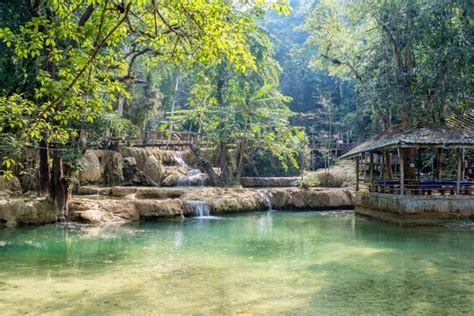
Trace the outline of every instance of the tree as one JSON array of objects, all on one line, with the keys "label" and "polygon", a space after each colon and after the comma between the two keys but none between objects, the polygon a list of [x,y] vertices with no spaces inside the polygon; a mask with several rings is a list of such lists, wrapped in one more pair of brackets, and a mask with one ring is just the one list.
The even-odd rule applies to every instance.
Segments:
[{"label": "tree", "polygon": [[[17,28],[7,26],[0,29],[0,39],[11,52],[17,64],[30,62],[36,66],[28,74],[34,81],[30,91],[8,91],[5,96],[0,97],[0,133],[17,136],[25,144],[40,145],[40,172],[43,190],[49,185],[49,193],[63,218],[67,207],[67,190],[62,161],[63,146],[78,137],[81,122],[92,123],[99,114],[112,109],[118,98],[128,98],[127,83],[135,81],[133,66],[140,56],[147,56],[149,65],[156,65],[163,62],[169,62],[190,64],[216,62],[224,57],[231,61],[237,69],[243,70],[254,65],[254,60],[247,47],[244,34],[246,20],[235,9],[232,3],[223,0],[209,1],[204,0],[184,2],[176,0],[161,1],[157,0],[123,1],[101,0],[91,1],[73,0],[66,2],[55,0],[32,0],[22,6],[25,22]],[[6,156],[2,160],[3,167],[8,169],[14,161]],[[48,171],[48,149],[53,159],[51,175]],[[270,5],[281,10],[287,9],[275,2]]]},{"label": "tree", "polygon": [[215,180],[218,184],[225,185],[231,184],[233,178],[240,179],[245,163],[252,163],[253,155],[259,150],[264,149],[269,151],[270,155],[277,157],[284,167],[288,167],[287,163],[297,167],[296,157],[304,137],[303,133],[289,124],[289,119],[293,114],[285,104],[291,99],[279,93],[279,81],[280,69],[278,63],[272,58],[273,52],[270,42],[261,29],[250,24],[247,33],[247,40],[255,60],[256,67],[249,68],[244,72],[237,71],[229,59],[220,64],[202,68],[197,72],[195,83],[192,87],[188,100],[188,107],[177,112],[175,116],[175,122],[183,122],[183,127],[190,126],[202,136],[202,141],[207,142],[215,151],[216,162],[220,170],[220,178]]},{"label": "tree", "polygon": [[[374,116],[380,120],[383,128],[388,128],[392,123],[401,122],[406,129],[418,122],[441,122],[448,113],[458,107],[466,108],[471,93],[465,84],[470,82],[466,75],[472,72],[472,67],[469,63],[472,52],[468,38],[469,31],[467,2],[442,0],[432,1],[401,0],[379,1],[361,1],[357,0],[340,3],[326,0],[322,0],[306,23],[306,28],[311,35],[308,40],[316,49],[311,67],[328,70],[331,74],[356,80],[362,105],[372,109]],[[459,84],[447,86],[446,81],[461,77]],[[415,109],[419,115],[413,115]]]},{"label": "tree", "polygon": [[[388,129],[393,123],[400,123],[403,129],[408,129],[418,124],[441,124],[449,113],[466,111],[472,99],[472,93],[466,84],[473,84],[469,76],[472,72],[472,52],[469,36],[471,32],[468,20],[470,8],[466,1],[448,0],[425,1],[417,0],[364,1],[358,0],[343,2],[321,0],[306,24],[306,29],[311,33],[308,42],[314,46],[316,51],[312,62],[313,67],[326,70],[330,73],[345,78],[350,78],[356,82],[361,105],[372,111],[374,120],[380,122],[382,129]],[[405,175],[409,179],[415,179],[415,169],[406,163]],[[401,155],[404,160],[414,156],[414,150],[402,150]],[[447,81],[453,81],[453,85],[448,85]]]}]

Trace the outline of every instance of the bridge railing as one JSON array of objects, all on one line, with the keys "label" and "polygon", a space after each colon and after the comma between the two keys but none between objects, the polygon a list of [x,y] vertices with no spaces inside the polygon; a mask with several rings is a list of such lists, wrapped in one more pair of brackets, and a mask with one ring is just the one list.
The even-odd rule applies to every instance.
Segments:
[{"label": "bridge railing", "polygon": [[111,142],[116,146],[146,147],[158,147],[167,149],[178,150],[183,150],[190,147],[199,142],[199,134],[194,132],[175,132],[171,133],[163,132],[144,132],[139,136],[135,138],[127,138],[117,137],[111,138]]}]

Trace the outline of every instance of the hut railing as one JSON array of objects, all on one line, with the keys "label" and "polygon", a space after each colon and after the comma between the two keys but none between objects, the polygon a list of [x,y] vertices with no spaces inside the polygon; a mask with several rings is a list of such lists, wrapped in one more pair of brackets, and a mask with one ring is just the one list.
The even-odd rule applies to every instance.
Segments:
[{"label": "hut railing", "polygon": [[[448,179],[443,179],[441,180],[412,180],[414,181],[407,180],[404,182],[403,193],[409,195],[457,195],[458,183],[456,180]],[[372,192],[396,194],[400,194],[400,179],[394,179],[392,180],[379,180],[371,184],[369,182],[369,190]],[[461,180],[459,183],[459,195],[474,195],[474,181],[466,180]]]}]

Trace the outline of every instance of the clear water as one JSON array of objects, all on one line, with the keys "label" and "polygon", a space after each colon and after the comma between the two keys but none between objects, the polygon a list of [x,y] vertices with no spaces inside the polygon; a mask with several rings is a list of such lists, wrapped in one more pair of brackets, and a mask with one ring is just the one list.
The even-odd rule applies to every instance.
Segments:
[{"label": "clear water", "polygon": [[47,226],[35,228],[0,229],[0,310],[2,315],[27,313],[71,315],[138,314],[312,314],[324,315],[369,314],[474,314],[474,232],[442,228],[401,228],[357,217],[350,213],[292,213],[268,212],[227,217],[217,220],[189,220],[145,223],[130,226],[98,228]]}]

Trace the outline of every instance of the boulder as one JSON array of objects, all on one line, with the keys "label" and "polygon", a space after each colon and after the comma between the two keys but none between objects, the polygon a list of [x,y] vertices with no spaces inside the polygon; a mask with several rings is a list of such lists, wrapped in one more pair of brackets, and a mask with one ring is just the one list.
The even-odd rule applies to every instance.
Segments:
[{"label": "boulder", "polygon": [[176,166],[169,166],[165,167],[165,172],[162,179],[160,183],[163,186],[171,187],[172,186],[177,186],[181,178],[187,175],[187,171],[185,168]]},{"label": "boulder", "polygon": [[123,164],[123,159],[122,155],[118,152],[112,151],[103,151],[102,155],[101,164],[103,168],[103,181],[105,185],[117,185],[121,184],[124,179],[122,174]]},{"label": "boulder", "polygon": [[7,190],[13,192],[21,192],[22,190],[20,182],[18,178],[14,176],[8,179],[5,178],[5,176],[0,176],[0,191],[4,191]]},{"label": "boulder", "polygon": [[147,158],[142,171],[154,181],[159,183],[159,182],[161,178],[165,172],[165,170],[163,166],[159,160],[155,157],[151,156]]},{"label": "boulder", "polygon": [[136,159],[133,157],[124,157],[123,159],[123,163],[124,167],[127,166],[136,166],[137,164]]},{"label": "boulder", "polygon": [[123,185],[130,186],[156,186],[159,184],[153,180],[146,174],[142,171],[138,169],[135,158],[131,157],[125,157],[123,163],[123,167],[122,171],[124,179]]},{"label": "boulder", "polygon": [[81,163],[83,164],[84,168],[79,174],[79,180],[81,184],[96,184],[101,181],[102,175],[103,170],[100,162],[97,156],[96,151],[92,150],[87,150],[81,159]]},{"label": "boulder", "polygon": [[0,222],[6,223],[8,226],[23,225],[38,225],[57,222],[56,207],[48,199],[40,198],[33,198],[31,199],[20,199],[0,200]]},{"label": "boulder", "polygon": [[162,200],[135,200],[135,207],[140,215],[140,217],[149,218],[149,217],[162,218],[166,218],[181,217],[185,215],[186,208],[183,201],[176,199],[166,199]]},{"label": "boulder", "polygon": [[104,200],[74,199],[69,204],[69,218],[73,221],[81,222],[91,224],[99,224],[122,223],[134,221],[139,221],[139,214],[135,207],[133,200],[114,200],[110,199]]}]

